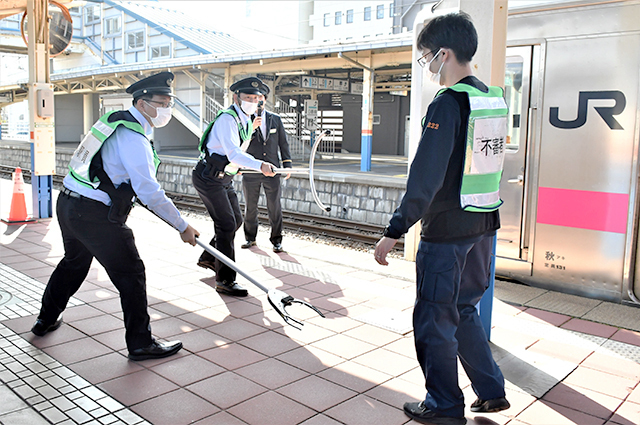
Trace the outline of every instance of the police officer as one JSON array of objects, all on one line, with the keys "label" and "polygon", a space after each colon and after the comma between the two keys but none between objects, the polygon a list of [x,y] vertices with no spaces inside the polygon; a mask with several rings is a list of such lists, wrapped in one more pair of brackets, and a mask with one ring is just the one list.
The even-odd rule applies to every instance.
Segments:
[{"label": "police officer", "polygon": [[[249,77],[232,84],[230,90],[233,94],[233,103],[228,109],[220,110],[203,134],[199,148],[201,152],[200,160],[192,172],[193,184],[207,209],[214,223],[215,235],[209,243],[230,259],[235,260],[234,241],[236,232],[242,224],[242,215],[232,181],[239,167],[260,170],[263,175],[271,177],[275,175],[274,171],[275,165],[255,158],[246,153],[254,129],[251,117],[257,110],[259,96],[268,93],[268,87],[257,77]],[[216,290],[221,293],[234,296],[247,296],[248,292],[235,281],[236,271],[216,259],[205,250],[196,264],[216,271]]]},{"label": "police officer", "polygon": [[[281,181],[280,174],[272,177],[247,172],[243,176],[243,191],[245,199],[244,233],[247,241],[241,247],[246,249],[256,245],[256,238],[258,227],[258,203],[261,185],[264,189],[271,231],[270,240],[273,245],[273,251],[277,253],[283,252],[282,241],[282,226],[283,222],[281,204]],[[280,166],[279,150],[282,161],[283,168],[292,168],[292,163],[287,138],[281,118],[277,115],[269,112],[264,109],[258,109],[256,116],[256,129],[253,134],[247,152],[256,158]],[[258,102],[264,102],[266,96],[261,95]],[[291,174],[287,174],[285,180],[289,178]],[[267,89],[265,95],[269,93],[268,85]]]},{"label": "police officer", "polygon": [[505,397],[504,378],[492,355],[476,306],[486,289],[489,278],[493,239],[500,224],[498,209],[501,203],[498,190],[504,156],[507,124],[507,109],[501,87],[488,87],[474,76],[470,62],[477,49],[477,33],[468,15],[461,12],[433,18],[418,35],[417,45],[423,54],[418,62],[430,71],[435,82],[448,87],[439,93],[429,106],[423,122],[422,136],[408,176],[406,193],[384,232],[384,236],[376,245],[375,258],[378,263],[387,265],[386,256],[399,237],[421,218],[422,222],[421,238],[416,259],[417,279],[417,296],[413,316],[414,335],[417,357],[425,376],[427,393],[422,402],[405,402],[404,413],[419,423],[465,425],[463,394],[458,384],[457,356],[467,373],[477,397],[470,407],[471,412],[497,412],[511,407]]},{"label": "police officer", "polygon": [[179,341],[164,343],[158,342],[152,337],[147,305],[145,268],[135,245],[133,232],[125,223],[135,196],[150,209],[178,230],[183,241],[195,246],[195,238],[200,234],[185,221],[171,201],[167,198],[156,177],[159,160],[149,138],[153,129],[166,125],[171,118],[172,95],[171,86],[174,76],[169,72],[162,72],[136,82],[125,90],[133,96],[133,106],[127,110],[109,112],[98,120],[76,150],[69,164],[69,172],[62,182],[64,186],[57,201],[57,217],[62,232],[65,254],[50,277],[42,299],[41,311],[31,331],[38,337],[55,330],[62,324],[61,314],[70,299],[77,291],[87,275],[94,256],[105,269],[120,295],[125,327],[125,337],[130,359],[139,360],[167,357],[179,351],[183,344]]}]

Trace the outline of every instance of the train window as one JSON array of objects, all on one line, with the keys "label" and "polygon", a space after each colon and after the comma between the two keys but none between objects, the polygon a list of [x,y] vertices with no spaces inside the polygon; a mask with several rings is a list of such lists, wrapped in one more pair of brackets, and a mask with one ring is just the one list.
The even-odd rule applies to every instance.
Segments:
[{"label": "train window", "polygon": [[519,148],[521,133],[522,130],[521,125],[523,86],[522,82],[524,61],[522,57],[518,56],[509,56],[507,60],[505,72],[505,97],[509,110],[507,148],[508,151],[516,152]]}]

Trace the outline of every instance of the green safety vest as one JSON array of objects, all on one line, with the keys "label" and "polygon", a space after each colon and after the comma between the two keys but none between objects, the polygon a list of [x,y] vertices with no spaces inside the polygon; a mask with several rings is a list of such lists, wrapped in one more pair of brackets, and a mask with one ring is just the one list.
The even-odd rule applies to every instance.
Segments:
[{"label": "green safety vest", "polygon": [[[507,130],[508,108],[504,99],[503,88],[490,86],[487,93],[467,84],[458,83],[448,88],[457,92],[469,94],[470,113],[466,141],[466,148],[464,168],[460,193],[460,205],[463,210],[473,212],[487,212],[497,210],[503,203],[499,196],[499,185],[502,175],[507,136]],[[439,95],[447,89],[443,89],[437,94]]]},{"label": "green safety vest", "polygon": [[[239,134],[241,141],[241,150],[246,151],[250,143],[252,135],[252,122],[250,119],[247,127],[244,127],[234,108],[230,107],[226,109],[219,110],[215,117],[209,124],[202,136],[200,142],[199,147],[200,153],[201,151],[200,159],[209,160],[209,154],[206,148],[206,140],[215,122],[219,116],[226,113],[232,116],[237,123]],[[238,173],[239,167],[228,162],[228,158],[221,156],[221,157],[225,158],[224,171],[225,175],[235,175]]]},{"label": "green safety vest", "polygon": [[[129,114],[124,114],[125,111],[111,111],[104,115],[92,126],[91,130],[84,138],[74,153],[68,167],[71,175],[79,182],[85,186],[97,189],[101,182],[98,177],[90,175],[91,164],[95,156],[100,150],[102,146],[115,131],[119,125],[123,125],[127,128],[142,135],[146,138],[143,127],[135,119],[131,121],[127,119]],[[157,174],[160,161],[154,148],[151,145],[154,158],[154,165]],[[109,117],[114,114],[122,114],[122,118],[109,123]]]}]

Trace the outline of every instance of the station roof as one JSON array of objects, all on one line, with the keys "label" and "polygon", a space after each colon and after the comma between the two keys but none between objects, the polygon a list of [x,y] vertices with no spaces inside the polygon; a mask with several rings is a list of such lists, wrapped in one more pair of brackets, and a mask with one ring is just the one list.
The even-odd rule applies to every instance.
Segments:
[{"label": "station roof", "polygon": [[206,27],[204,22],[200,22],[188,16],[184,12],[163,7],[161,2],[147,1],[136,1],[102,0],[102,2],[115,8],[156,30],[171,37],[200,54],[223,53],[253,50],[253,46],[235,38],[224,32],[212,30]]}]

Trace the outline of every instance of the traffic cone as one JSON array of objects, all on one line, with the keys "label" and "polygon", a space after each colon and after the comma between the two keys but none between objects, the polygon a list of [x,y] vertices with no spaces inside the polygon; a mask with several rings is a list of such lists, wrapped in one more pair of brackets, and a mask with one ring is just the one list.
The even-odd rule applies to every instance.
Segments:
[{"label": "traffic cone", "polygon": [[24,187],[25,186],[21,168],[18,167],[13,174],[13,181],[14,185],[9,216],[8,220],[2,219],[2,221],[9,224],[31,222],[36,220],[28,218],[27,214]]}]

